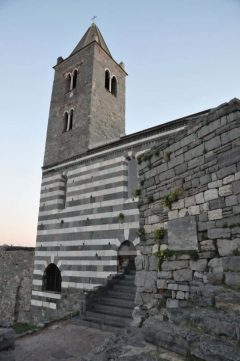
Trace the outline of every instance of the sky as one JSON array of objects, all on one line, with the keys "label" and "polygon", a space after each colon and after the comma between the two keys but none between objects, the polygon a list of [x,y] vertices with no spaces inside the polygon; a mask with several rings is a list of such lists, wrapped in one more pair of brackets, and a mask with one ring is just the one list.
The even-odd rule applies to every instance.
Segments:
[{"label": "sky", "polygon": [[54,71],[51,67],[55,65],[58,56],[67,57],[91,24],[91,18],[96,15],[96,22],[116,62],[124,61],[128,74],[126,88],[126,130],[128,134],[216,106],[240,95],[240,0],[123,0],[119,1],[107,0],[0,0],[0,168],[0,244],[9,244],[31,246],[35,245],[41,178],[41,169],[43,158],[50,100]]}]

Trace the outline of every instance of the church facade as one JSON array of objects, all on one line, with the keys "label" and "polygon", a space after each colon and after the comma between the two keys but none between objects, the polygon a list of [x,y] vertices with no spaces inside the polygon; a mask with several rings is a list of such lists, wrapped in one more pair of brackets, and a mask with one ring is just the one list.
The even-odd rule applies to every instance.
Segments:
[{"label": "church facade", "polygon": [[123,63],[118,64],[113,58],[97,26],[93,23],[67,59],[58,58],[53,85],[43,166],[37,237],[35,256],[31,304],[34,321],[48,320],[64,316],[70,313],[79,311],[82,306],[84,294],[106,284],[107,280],[121,270],[122,256],[133,257],[139,253],[141,226],[139,222],[139,210],[138,199],[140,188],[137,172],[137,157],[147,150],[168,142],[168,137],[184,129],[190,117],[183,118],[129,135],[125,135],[125,83],[126,73]]}]

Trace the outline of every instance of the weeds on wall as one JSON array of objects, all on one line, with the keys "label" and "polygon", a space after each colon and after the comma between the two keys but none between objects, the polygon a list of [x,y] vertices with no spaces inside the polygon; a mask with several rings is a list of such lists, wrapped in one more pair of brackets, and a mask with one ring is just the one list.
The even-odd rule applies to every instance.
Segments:
[{"label": "weeds on wall", "polygon": [[162,202],[164,206],[169,208],[170,210],[172,206],[172,203],[176,202],[179,198],[179,196],[183,193],[183,189],[181,188],[177,188],[163,198]]},{"label": "weeds on wall", "polygon": [[141,190],[139,188],[135,188],[132,193],[132,196],[135,198],[139,197],[141,194]]},{"label": "weeds on wall", "polygon": [[164,228],[162,226],[161,228],[155,229],[153,233],[153,237],[156,242],[158,242],[163,239],[166,232]]},{"label": "weeds on wall", "polygon": [[145,233],[145,229],[142,227],[141,227],[137,230],[137,234],[141,241],[145,241],[146,239]]},{"label": "weeds on wall", "polygon": [[125,217],[123,213],[119,213],[118,218],[119,222],[122,223],[124,222]]},{"label": "weeds on wall", "polygon": [[161,269],[162,264],[164,261],[168,261],[172,258],[170,257],[176,256],[189,255],[192,260],[196,261],[199,259],[199,255],[197,251],[192,250],[180,251],[166,249],[164,250],[160,250],[160,246],[158,252],[155,252],[154,255],[155,256],[159,258],[158,266],[160,271]]}]

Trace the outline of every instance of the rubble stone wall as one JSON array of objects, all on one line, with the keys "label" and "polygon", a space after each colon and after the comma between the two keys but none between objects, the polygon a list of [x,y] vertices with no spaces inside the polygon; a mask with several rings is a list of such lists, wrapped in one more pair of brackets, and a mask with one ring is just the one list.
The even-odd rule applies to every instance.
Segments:
[{"label": "rubble stone wall", "polygon": [[16,322],[29,322],[30,318],[31,298],[31,290],[33,271],[34,253],[34,249],[30,248],[3,247],[0,247],[0,325],[5,326],[11,325]]},{"label": "rubble stone wall", "polygon": [[136,259],[136,284],[137,288],[136,301],[137,305],[162,303],[169,308],[173,308],[186,305],[198,294],[198,290],[211,285],[221,285],[237,289],[240,285],[240,102],[235,99],[191,120],[188,127],[180,133],[174,135],[166,142],[139,157],[138,162],[141,190],[140,205],[140,220],[141,254]]}]

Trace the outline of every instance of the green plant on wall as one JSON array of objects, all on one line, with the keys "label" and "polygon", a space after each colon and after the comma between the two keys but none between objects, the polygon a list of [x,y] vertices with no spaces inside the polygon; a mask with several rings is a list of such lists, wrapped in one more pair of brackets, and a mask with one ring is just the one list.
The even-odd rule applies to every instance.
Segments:
[{"label": "green plant on wall", "polygon": [[124,221],[124,219],[125,217],[123,213],[119,213],[118,218],[119,222],[123,223]]},{"label": "green plant on wall", "polygon": [[162,202],[164,206],[169,207],[167,208],[171,209],[172,203],[177,201],[178,200],[180,195],[181,195],[183,191],[182,188],[177,188],[163,198]]},{"label": "green plant on wall", "polygon": [[170,260],[172,256],[176,256],[189,255],[192,260],[196,261],[199,259],[199,255],[197,251],[191,250],[178,251],[174,250],[164,249],[166,250],[161,250],[159,245],[159,247],[158,252],[155,252],[154,255],[159,258],[158,267],[159,265],[159,270],[161,270],[162,263],[165,261],[169,261]]},{"label": "green plant on wall", "polygon": [[141,241],[145,241],[145,229],[142,227],[141,227],[137,230],[137,234]]},{"label": "green plant on wall", "polygon": [[154,199],[153,200],[153,196],[148,196],[148,203],[152,203]]},{"label": "green plant on wall", "polygon": [[232,253],[233,256],[240,256],[240,248],[237,248],[233,250]]},{"label": "green plant on wall", "polygon": [[141,194],[141,190],[139,188],[135,188],[132,193],[133,197],[135,198],[140,196]]},{"label": "green plant on wall", "polygon": [[164,238],[165,232],[166,232],[164,228],[162,226],[161,228],[155,229],[153,233],[153,237],[155,241],[159,241]]},{"label": "green plant on wall", "polygon": [[164,153],[164,159],[167,161],[169,161],[172,153],[171,151],[168,151]]}]

